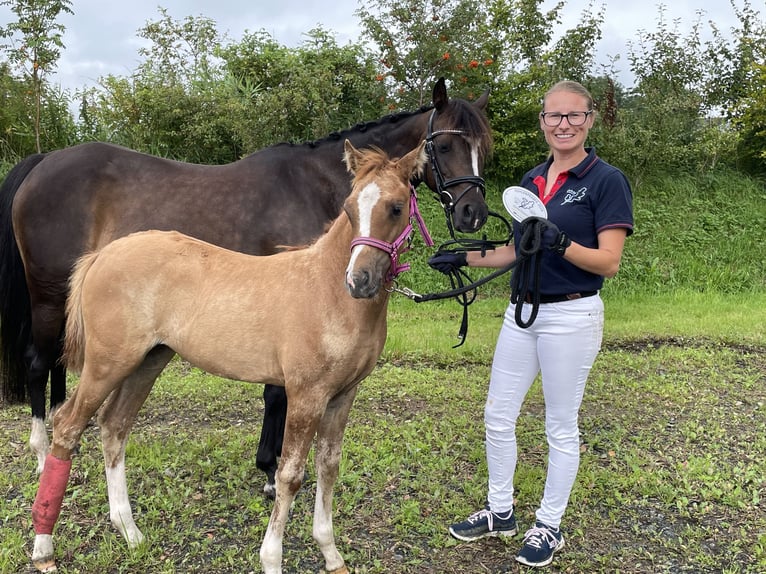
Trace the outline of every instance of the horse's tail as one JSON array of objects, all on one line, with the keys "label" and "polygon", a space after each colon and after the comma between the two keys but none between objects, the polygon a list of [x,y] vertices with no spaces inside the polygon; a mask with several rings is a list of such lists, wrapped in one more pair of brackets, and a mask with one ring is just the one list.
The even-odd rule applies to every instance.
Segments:
[{"label": "horse's tail", "polygon": [[84,361],[85,339],[85,329],[82,314],[82,288],[88,272],[97,258],[99,252],[91,252],[79,258],[69,279],[69,293],[66,305],[66,322],[63,355],[63,361],[67,368],[77,373],[81,372]]},{"label": "horse's tail", "polygon": [[23,264],[15,237],[12,224],[12,204],[19,187],[27,176],[44,158],[46,154],[33,154],[16,164],[7,175],[0,188],[0,402],[9,404],[26,402],[28,397],[25,352],[31,340],[31,308]]}]

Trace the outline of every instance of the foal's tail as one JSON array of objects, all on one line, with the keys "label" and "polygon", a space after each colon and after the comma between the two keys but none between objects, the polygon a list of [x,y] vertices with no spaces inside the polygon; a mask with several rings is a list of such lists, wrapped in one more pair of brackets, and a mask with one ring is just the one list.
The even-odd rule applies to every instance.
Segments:
[{"label": "foal's tail", "polygon": [[85,329],[82,314],[82,303],[81,299],[83,284],[88,272],[97,258],[99,252],[92,252],[79,258],[75,265],[69,281],[69,293],[66,305],[66,322],[63,358],[66,367],[77,373],[81,372],[84,361],[85,339]]},{"label": "foal's tail", "polygon": [[0,404],[25,403],[28,397],[27,384],[27,370],[24,354],[31,341],[31,307],[23,264],[12,226],[12,204],[19,188],[29,173],[45,158],[45,154],[34,154],[27,157],[13,167],[0,187]]}]

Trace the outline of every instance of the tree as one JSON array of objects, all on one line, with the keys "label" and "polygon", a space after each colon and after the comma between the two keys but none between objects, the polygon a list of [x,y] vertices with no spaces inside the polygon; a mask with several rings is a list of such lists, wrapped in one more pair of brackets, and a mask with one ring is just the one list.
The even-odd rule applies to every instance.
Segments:
[{"label": "tree", "polygon": [[[4,27],[0,27],[0,37],[10,39],[10,43],[0,45],[0,47],[7,49],[10,62],[22,69],[31,82],[35,104],[34,129],[37,152],[41,151],[40,133],[45,77],[55,69],[60,55],[60,51],[64,46],[61,38],[65,27],[55,21],[61,13],[73,14],[70,0],[0,0],[0,5],[9,6],[18,19]],[[21,35],[21,39],[15,38],[16,34]]]},{"label": "tree", "polygon": [[429,104],[433,84],[441,76],[458,86],[477,85],[475,77],[482,69],[493,66],[494,62],[482,48],[478,25],[484,11],[480,0],[372,0],[371,8],[363,7],[356,11],[364,31],[377,46],[379,69],[378,80],[385,85],[391,101],[390,108],[400,107],[408,109]]},{"label": "tree", "polygon": [[722,126],[734,126],[737,135],[736,149],[737,165],[754,174],[763,175],[766,171],[766,126],[764,119],[766,112],[766,23],[760,13],[746,0],[741,10],[731,1],[732,6],[739,20],[739,26],[731,29],[728,36],[723,35],[711,21],[713,39],[707,43],[705,55],[710,63],[711,73],[705,84],[705,95],[709,108],[721,114],[727,123],[720,122]]}]

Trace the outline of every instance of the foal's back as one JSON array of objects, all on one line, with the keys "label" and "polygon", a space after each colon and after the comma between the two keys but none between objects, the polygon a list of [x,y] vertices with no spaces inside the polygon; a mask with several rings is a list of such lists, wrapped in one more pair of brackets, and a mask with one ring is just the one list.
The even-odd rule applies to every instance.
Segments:
[{"label": "foal's back", "polygon": [[120,351],[115,366],[103,365],[105,354],[99,354],[100,366],[132,372],[142,361],[148,351],[158,345],[166,345],[203,370],[231,379],[284,385],[286,366],[317,362],[317,357],[343,361],[348,345],[341,345],[340,337],[361,337],[359,330],[380,329],[372,317],[354,319],[355,314],[342,313],[343,308],[352,305],[360,309],[372,302],[353,299],[343,287],[343,270],[348,259],[348,251],[324,248],[340,230],[331,231],[310,247],[269,256],[252,256],[228,250],[176,232],[152,231],[137,233],[114,241],[99,252],[83,258],[74,272],[68,310],[72,323],[67,332],[66,353],[70,368],[80,371],[88,348],[83,341],[98,340],[98,346]]}]

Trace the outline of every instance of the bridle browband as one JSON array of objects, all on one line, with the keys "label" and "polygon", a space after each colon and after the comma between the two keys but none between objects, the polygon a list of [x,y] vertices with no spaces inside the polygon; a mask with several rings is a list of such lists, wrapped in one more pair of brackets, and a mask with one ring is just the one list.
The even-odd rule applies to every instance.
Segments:
[{"label": "bridle browband", "polygon": [[358,237],[353,239],[351,243],[351,249],[358,245],[365,245],[377,248],[387,253],[391,260],[391,266],[386,277],[386,282],[393,282],[400,273],[410,269],[410,264],[399,262],[399,256],[411,249],[411,233],[413,229],[412,223],[414,219],[427,246],[432,247],[434,244],[425,223],[418,209],[416,191],[410,183],[410,217],[407,225],[399,236],[391,243],[372,237]]}]

